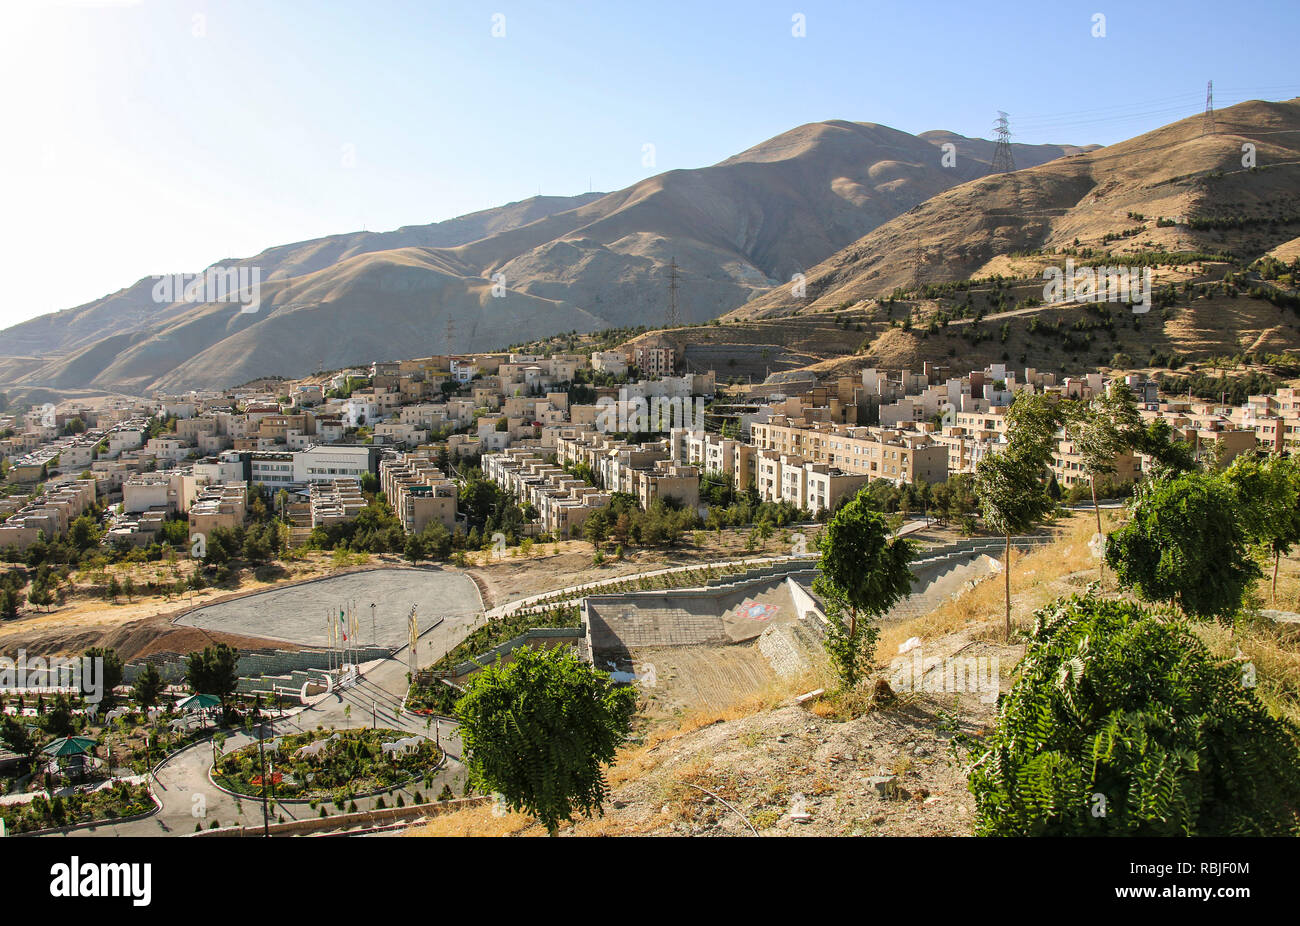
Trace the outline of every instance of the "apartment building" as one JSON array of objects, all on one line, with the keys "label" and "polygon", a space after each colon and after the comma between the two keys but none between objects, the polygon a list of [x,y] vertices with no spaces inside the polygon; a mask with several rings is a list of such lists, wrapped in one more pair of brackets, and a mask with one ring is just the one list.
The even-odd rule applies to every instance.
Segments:
[{"label": "apartment building", "polygon": [[198,494],[188,511],[190,534],[206,534],[219,527],[232,530],[243,525],[246,515],[248,484],[243,482],[205,486]]},{"label": "apartment building", "polygon": [[[1073,440],[1063,431],[1058,434],[1057,447],[1049,466],[1059,485],[1065,490],[1081,484],[1088,485],[1090,480],[1083,456],[1079,453]],[[1138,456],[1130,452],[1124,452],[1116,455],[1112,462],[1113,472],[1108,478],[1118,482],[1130,482],[1137,479],[1141,471],[1141,462]]]},{"label": "apartment building", "polygon": [[0,525],[0,547],[13,546],[23,550],[42,538],[50,540],[66,532],[71,523],[95,502],[97,495],[96,480],[79,478],[63,482],[50,488],[34,501],[20,508]]},{"label": "apartment building", "polygon": [[181,509],[180,498],[180,488],[178,482],[169,473],[139,473],[127,477],[122,483],[123,511],[128,514],[134,514],[153,509],[162,509],[169,512],[176,512]]},{"label": "apartment building", "polygon": [[367,505],[358,481],[350,478],[342,478],[331,481],[312,483],[309,490],[310,526],[313,528],[350,520],[358,515]]},{"label": "apartment building", "polygon": [[536,510],[543,530],[561,536],[571,536],[577,533],[591,512],[603,508],[611,499],[610,494],[571,475],[555,464],[548,463],[533,450],[518,447],[484,456],[482,461],[484,473],[522,503],[531,503]]},{"label": "apartment building", "polygon": [[824,464],[847,474],[866,475],[871,479],[886,479],[899,484],[942,482],[948,478],[949,448],[933,440],[928,433],[875,427],[838,425],[820,422],[807,426],[792,425],[785,416],[777,416],[768,422],[754,422],[751,426],[751,441],[756,449],[798,457],[806,462]]},{"label": "apartment building", "polygon": [[422,533],[430,523],[440,523],[450,531],[455,528],[457,513],[457,485],[426,457],[410,454],[398,454],[393,457],[382,460],[380,464],[380,485],[405,531],[415,534]]},{"label": "apartment building", "polygon": [[612,351],[596,351],[591,354],[590,361],[592,369],[598,372],[605,373],[615,377],[622,377],[627,375],[629,368],[627,357],[624,351],[610,350]]},{"label": "apartment building", "polygon": [[634,350],[634,361],[642,377],[652,379],[672,375],[675,370],[676,358],[676,352],[674,348],[663,342],[655,342],[636,346]]}]

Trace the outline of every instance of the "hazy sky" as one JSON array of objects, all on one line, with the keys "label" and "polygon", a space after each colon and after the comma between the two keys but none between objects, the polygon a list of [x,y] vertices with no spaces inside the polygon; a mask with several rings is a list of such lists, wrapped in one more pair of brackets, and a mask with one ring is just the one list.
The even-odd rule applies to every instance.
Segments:
[{"label": "hazy sky", "polygon": [[[898,2],[640,2],[361,0],[6,0],[0,12],[0,84],[4,115],[0,327],[98,298],[150,274],[198,270],[223,258],[250,256],[266,247],[327,234],[432,222],[534,195],[617,189],[662,170],[709,165],[801,123],[826,119],[881,122],[912,133],[939,128],[988,138],[997,109],[1008,111],[1016,141],[1107,144],[1203,110],[1206,80],[1214,79],[1216,104],[1300,95],[1293,62],[1300,7],[1291,0],[1252,3]],[[1098,11],[1105,15],[1104,37],[1093,37]],[[654,145],[654,167],[643,163],[646,143]]]}]

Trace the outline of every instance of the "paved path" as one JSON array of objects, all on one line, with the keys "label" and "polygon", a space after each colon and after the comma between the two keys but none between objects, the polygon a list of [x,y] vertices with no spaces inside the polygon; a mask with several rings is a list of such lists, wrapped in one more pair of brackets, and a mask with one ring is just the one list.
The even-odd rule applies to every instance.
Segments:
[{"label": "paved path", "polygon": [[[462,749],[454,724],[407,712],[397,715],[404,698],[408,674],[407,647],[401,648],[393,658],[369,663],[356,686],[318,697],[304,707],[267,723],[263,729],[266,737],[315,729],[356,729],[373,725],[436,737],[449,756],[427,788],[421,780],[384,797],[390,806],[401,792],[407,804],[413,803],[416,790],[427,800],[434,799],[447,783],[458,797],[463,794],[467,773],[459,759]],[[196,823],[207,829],[215,821],[220,825],[258,826],[262,819],[260,799],[237,798],[215,787],[208,778],[214,753],[210,739],[188,747],[168,758],[156,770],[152,790],[163,806],[159,812],[143,820],[99,824],[70,831],[67,835],[158,836],[194,833]],[[481,618],[461,611],[422,632],[417,649],[420,669],[434,663],[461,641]],[[272,822],[281,815],[287,820],[320,813],[305,803],[277,804]],[[240,731],[229,736],[222,748],[225,753],[257,741],[256,735]],[[371,809],[379,798],[356,798],[358,810]]]}]

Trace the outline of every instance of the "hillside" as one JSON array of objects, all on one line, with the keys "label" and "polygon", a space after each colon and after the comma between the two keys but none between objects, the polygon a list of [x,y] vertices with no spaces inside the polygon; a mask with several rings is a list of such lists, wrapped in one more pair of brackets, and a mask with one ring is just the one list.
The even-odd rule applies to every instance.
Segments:
[{"label": "hillside", "polygon": [[[242,314],[232,304],[153,304],[151,278],[91,304],[32,320],[0,333],[0,385],[135,390],[222,386],[269,374],[292,376],[369,360],[487,349],[544,332],[588,331],[664,318],[670,260],[679,266],[681,314],[687,321],[705,321],[737,307],[943,190],[986,171],[990,143],[941,132],[915,136],[875,124],[834,121],[801,126],[705,169],[669,171],[606,195],[538,198],[429,226],[415,226],[381,234],[355,233],[273,248],[251,258],[217,262],[218,266],[259,266],[264,274],[259,312]],[[1017,163],[1040,164],[1081,150],[1067,145],[1016,146]],[[956,144],[957,165],[941,167],[939,144]],[[505,283],[505,298],[491,297],[492,282]]]},{"label": "hillside", "polygon": [[[1154,252],[1224,253],[1249,262],[1300,235],[1300,99],[1280,103],[1251,101],[1216,112],[1216,133],[1206,136],[1201,116],[1191,117],[1105,148],[1074,154],[1051,163],[978,179],[948,190],[870,232],[808,271],[806,299],[796,299],[788,287],[778,287],[731,313],[736,318],[771,317],[851,304],[921,284],[1025,273],[1041,278],[1041,267],[1061,259],[1017,263],[1006,260],[1020,253],[1052,257],[1072,248],[1099,251],[1117,260]],[[1243,144],[1255,145],[1257,169],[1243,168]]]},{"label": "hillside", "polygon": [[[852,373],[865,367],[915,368],[926,361],[968,369],[999,361],[1074,374],[1086,369],[1165,367],[1172,357],[1187,360],[1300,350],[1295,273],[1261,275],[1263,257],[1293,264],[1300,251],[1300,101],[1281,103],[1248,102],[1217,113],[1218,134],[1206,138],[1198,116],[1115,145],[1009,174],[980,178],[947,191],[876,229],[808,271],[806,298],[796,298],[787,284],[776,288],[710,324],[646,333],[640,339],[663,336],[678,347],[689,369],[716,368],[724,379],[759,382],[770,374],[803,368],[821,376]],[[1044,269],[1063,266],[1068,257],[1079,265],[1133,265],[1152,269],[1153,306],[1144,314],[1119,304],[1045,304]],[[1241,167],[1242,145],[1256,147],[1257,170]]]}]

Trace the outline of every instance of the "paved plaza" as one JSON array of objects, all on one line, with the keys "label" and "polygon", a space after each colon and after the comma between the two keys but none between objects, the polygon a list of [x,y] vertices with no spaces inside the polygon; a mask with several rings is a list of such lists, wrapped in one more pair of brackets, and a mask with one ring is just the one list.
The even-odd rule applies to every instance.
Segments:
[{"label": "paved plaza", "polygon": [[418,605],[418,620],[422,632],[441,617],[458,624],[481,613],[482,601],[474,582],[465,575],[436,568],[385,568],[345,574],[277,589],[199,608],[176,620],[178,624],[228,633],[320,647],[327,646],[327,615],[337,621],[339,610],[353,604],[359,622],[359,643],[399,647],[407,642],[407,616],[413,604]]}]

